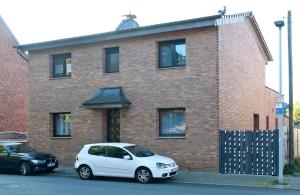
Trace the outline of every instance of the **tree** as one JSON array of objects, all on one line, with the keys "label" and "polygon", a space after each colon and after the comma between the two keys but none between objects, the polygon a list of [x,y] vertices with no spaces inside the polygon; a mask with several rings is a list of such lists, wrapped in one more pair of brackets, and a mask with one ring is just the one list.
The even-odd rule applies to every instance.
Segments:
[{"label": "tree", "polygon": [[294,104],[294,108],[293,119],[296,124],[300,124],[300,101],[299,101]]}]

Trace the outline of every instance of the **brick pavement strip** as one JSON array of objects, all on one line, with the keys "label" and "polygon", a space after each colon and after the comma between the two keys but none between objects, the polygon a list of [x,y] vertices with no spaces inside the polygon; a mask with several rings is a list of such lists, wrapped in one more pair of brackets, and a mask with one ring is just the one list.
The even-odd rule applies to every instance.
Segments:
[{"label": "brick pavement strip", "polygon": [[[277,184],[277,177],[275,176],[256,175],[228,174],[223,174],[211,172],[198,172],[180,171],[177,176],[168,180],[168,182],[174,183],[189,184],[195,184],[218,185],[234,186],[255,187],[260,187],[290,189],[300,189],[300,176],[295,177],[293,176],[284,176],[284,183],[281,185]],[[52,175],[55,176],[59,176],[76,177],[78,176],[76,172],[73,167],[69,166],[61,166],[56,169]]]}]

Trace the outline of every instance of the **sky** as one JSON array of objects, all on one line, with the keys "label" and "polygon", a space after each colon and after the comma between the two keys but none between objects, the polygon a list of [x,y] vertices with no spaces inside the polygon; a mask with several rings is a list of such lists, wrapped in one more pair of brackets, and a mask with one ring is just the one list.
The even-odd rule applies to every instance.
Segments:
[{"label": "sky", "polygon": [[[22,44],[46,41],[70,37],[101,33],[114,30],[122,20],[122,15],[128,14],[130,11],[137,16],[137,22],[142,26],[195,18],[208,16],[217,14],[219,10],[226,6],[227,10],[226,14],[233,14],[250,11],[252,10],[272,55],[274,60],[266,65],[266,86],[279,91],[278,75],[279,41],[279,31],[273,22],[277,20],[283,20],[287,23],[287,15],[288,9],[292,11],[293,66],[294,84],[294,102],[300,99],[300,57],[299,53],[300,49],[300,0],[183,0],[95,0],[0,0],[0,14],[4,19],[17,39]],[[285,101],[288,102],[288,70],[287,47],[287,25],[282,28],[283,52],[283,93],[285,96]]]}]

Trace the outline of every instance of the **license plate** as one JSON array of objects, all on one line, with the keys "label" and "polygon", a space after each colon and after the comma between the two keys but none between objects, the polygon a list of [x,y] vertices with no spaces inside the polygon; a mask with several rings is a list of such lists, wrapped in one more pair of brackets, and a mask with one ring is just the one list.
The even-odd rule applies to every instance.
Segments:
[{"label": "license plate", "polygon": [[171,172],[173,172],[177,171],[177,168],[173,168],[172,170],[171,168]]},{"label": "license plate", "polygon": [[48,162],[47,167],[51,167],[55,166],[55,163],[49,163]]}]

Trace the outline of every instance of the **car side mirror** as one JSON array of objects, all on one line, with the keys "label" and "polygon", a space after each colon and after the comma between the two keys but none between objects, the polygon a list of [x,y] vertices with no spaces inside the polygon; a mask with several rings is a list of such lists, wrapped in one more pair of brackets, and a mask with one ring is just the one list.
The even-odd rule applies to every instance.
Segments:
[{"label": "car side mirror", "polygon": [[129,155],[125,155],[123,158],[123,159],[128,160],[132,160],[132,157]]}]

